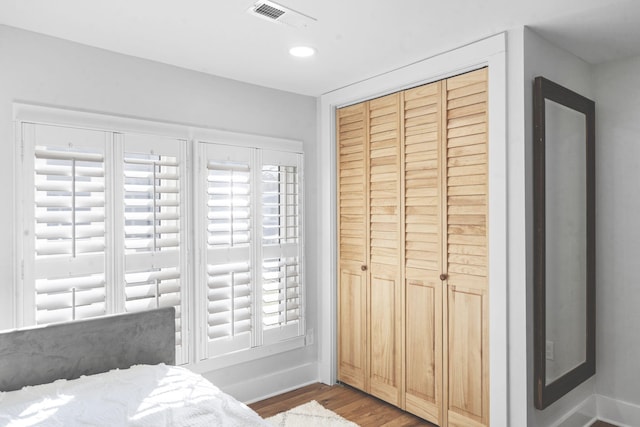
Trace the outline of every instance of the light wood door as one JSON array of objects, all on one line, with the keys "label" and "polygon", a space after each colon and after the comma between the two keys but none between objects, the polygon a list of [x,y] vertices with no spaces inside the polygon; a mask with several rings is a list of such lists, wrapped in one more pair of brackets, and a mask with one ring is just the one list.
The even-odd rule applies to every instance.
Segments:
[{"label": "light wood door", "polygon": [[442,270],[442,211],[441,207],[442,189],[442,146],[441,142],[442,100],[442,82],[438,82],[404,91],[404,203],[405,262],[404,281],[406,297],[405,318],[405,382],[405,409],[437,424],[441,424],[442,366],[442,283],[440,276]]},{"label": "light wood door", "polygon": [[369,326],[370,348],[369,357],[370,393],[397,406],[401,404],[401,387],[402,351],[401,330],[402,312],[401,279],[402,238],[401,197],[400,95],[397,93],[369,101],[369,204],[370,249],[369,284]]},{"label": "light wood door", "polygon": [[488,201],[487,197],[488,177],[487,148],[488,135],[487,104],[487,68],[446,80],[446,159],[447,163],[446,198],[446,284],[444,363],[444,383],[448,389],[444,396],[449,426],[489,426],[489,364],[488,309],[488,246],[487,223]]},{"label": "light wood door", "polygon": [[368,263],[368,162],[368,112],[366,102],[338,110],[337,117],[338,205],[339,252],[338,347],[339,354],[338,379],[362,390],[366,390],[368,382],[367,365],[368,358],[367,321],[367,302],[368,298],[367,271],[363,270]]},{"label": "light wood door", "polygon": [[442,426],[489,426],[488,248],[487,227],[488,198],[487,127],[487,69],[477,71],[340,109],[337,114],[338,165],[339,291],[339,379]]}]

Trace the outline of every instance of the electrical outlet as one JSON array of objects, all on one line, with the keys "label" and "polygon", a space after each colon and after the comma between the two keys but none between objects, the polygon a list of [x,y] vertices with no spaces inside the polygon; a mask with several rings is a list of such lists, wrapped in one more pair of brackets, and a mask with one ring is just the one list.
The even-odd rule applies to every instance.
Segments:
[{"label": "electrical outlet", "polygon": [[546,341],[546,359],[549,360],[554,360],[554,342],[552,341]]},{"label": "electrical outlet", "polygon": [[312,345],[314,342],[314,330],[312,329],[308,329],[310,330],[307,330],[305,338],[305,344],[308,345]]}]

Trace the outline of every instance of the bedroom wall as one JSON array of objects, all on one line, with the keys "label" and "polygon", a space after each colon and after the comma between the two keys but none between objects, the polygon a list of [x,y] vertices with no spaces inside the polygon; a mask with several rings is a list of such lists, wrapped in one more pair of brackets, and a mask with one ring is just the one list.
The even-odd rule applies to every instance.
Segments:
[{"label": "bedroom wall", "polygon": [[600,418],[621,425],[640,425],[640,371],[637,366],[640,353],[640,335],[637,330],[640,323],[640,291],[637,268],[640,251],[640,229],[636,223],[640,209],[640,97],[640,57],[600,64],[594,68],[594,76],[596,111],[596,232],[597,334],[597,377],[596,388]]},{"label": "bedroom wall", "polygon": [[[0,198],[6,205],[0,212],[0,329],[14,327],[15,266],[20,257],[14,253],[13,239],[17,237],[13,227],[14,157],[15,144],[12,121],[12,103],[16,101],[139,118],[300,140],[304,142],[305,155],[306,213],[305,222],[307,237],[305,250],[308,300],[308,329],[317,330],[316,321],[317,265],[317,218],[313,213],[317,211],[316,98],[261,87],[110,52],[34,33],[0,25],[0,144],[2,152],[0,159]],[[301,381],[315,379],[318,375],[310,368],[318,359],[314,345],[270,358],[265,362],[259,361],[228,369],[223,373],[209,372],[209,377],[221,379],[228,388],[267,373],[289,372],[299,365],[303,377],[313,372],[311,379],[290,375],[286,381],[269,380],[267,389],[249,389],[243,399],[260,396]],[[242,392],[247,387],[235,387]]]},{"label": "bedroom wall", "polygon": [[[527,312],[527,363],[528,383],[533,391],[533,252],[533,192],[532,169],[533,124],[533,79],[540,75],[592,99],[594,95],[592,69],[590,65],[571,53],[556,46],[541,37],[530,28],[524,28],[524,103],[526,175],[527,235]],[[529,412],[532,414],[531,425],[540,426],[551,426],[564,421],[567,415],[572,416],[575,408],[584,404],[595,393],[595,378],[591,378],[557,401],[543,411],[534,408],[532,394],[528,399]],[[582,414],[575,414],[575,418],[583,418]],[[584,408],[589,412],[592,408]]]}]

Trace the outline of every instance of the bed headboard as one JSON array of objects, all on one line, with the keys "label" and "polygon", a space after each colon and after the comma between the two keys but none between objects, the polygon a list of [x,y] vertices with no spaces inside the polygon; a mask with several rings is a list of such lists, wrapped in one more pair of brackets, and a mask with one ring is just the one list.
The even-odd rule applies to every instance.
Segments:
[{"label": "bed headboard", "polygon": [[58,379],[74,379],[81,376],[104,372],[117,368],[124,369],[136,364],[175,364],[175,308],[169,307],[147,311],[107,316],[103,317],[22,329],[0,333],[0,391],[8,391],[20,389],[24,386],[48,383]]}]

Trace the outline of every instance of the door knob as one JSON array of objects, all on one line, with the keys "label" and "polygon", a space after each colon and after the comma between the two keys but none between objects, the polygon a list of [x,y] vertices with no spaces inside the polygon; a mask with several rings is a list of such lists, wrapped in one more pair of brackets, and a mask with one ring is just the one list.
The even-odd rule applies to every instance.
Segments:
[{"label": "door knob", "polygon": [[447,279],[449,277],[446,274],[442,273],[441,275],[440,273],[439,279],[443,281]]},{"label": "door knob", "polygon": [[362,271],[366,271],[367,270],[367,266],[366,265],[362,265],[361,268]]}]

